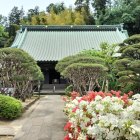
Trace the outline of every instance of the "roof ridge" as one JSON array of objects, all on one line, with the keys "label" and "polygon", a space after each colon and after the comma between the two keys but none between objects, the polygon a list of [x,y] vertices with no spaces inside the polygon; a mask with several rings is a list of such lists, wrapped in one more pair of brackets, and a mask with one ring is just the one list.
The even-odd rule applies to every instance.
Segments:
[{"label": "roof ridge", "polygon": [[77,30],[81,31],[88,30],[102,30],[100,31],[105,30],[105,31],[108,30],[115,30],[117,29],[122,30],[122,25],[120,24],[116,25],[23,25],[21,26],[21,30],[23,31],[27,28],[28,31],[45,31],[49,30],[56,31],[73,31]]}]

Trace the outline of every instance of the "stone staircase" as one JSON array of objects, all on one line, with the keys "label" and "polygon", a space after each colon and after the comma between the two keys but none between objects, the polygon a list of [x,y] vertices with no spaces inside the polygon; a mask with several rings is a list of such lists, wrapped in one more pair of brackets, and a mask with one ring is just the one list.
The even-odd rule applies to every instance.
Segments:
[{"label": "stone staircase", "polygon": [[65,89],[67,86],[67,84],[44,84],[42,87],[41,91],[40,92],[41,95],[64,95],[65,93]]}]

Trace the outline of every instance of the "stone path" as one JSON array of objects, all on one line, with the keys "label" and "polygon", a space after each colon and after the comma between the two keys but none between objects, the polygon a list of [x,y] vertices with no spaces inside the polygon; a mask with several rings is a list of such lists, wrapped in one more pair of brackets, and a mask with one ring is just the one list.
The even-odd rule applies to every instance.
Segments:
[{"label": "stone path", "polygon": [[37,104],[34,110],[33,111],[26,120],[22,126],[20,130],[19,130],[14,138],[14,140],[63,140],[64,136],[64,133],[63,128],[66,122],[66,118],[63,112],[64,103],[62,100],[60,95],[49,95],[51,96],[46,96],[40,99],[36,104]]}]

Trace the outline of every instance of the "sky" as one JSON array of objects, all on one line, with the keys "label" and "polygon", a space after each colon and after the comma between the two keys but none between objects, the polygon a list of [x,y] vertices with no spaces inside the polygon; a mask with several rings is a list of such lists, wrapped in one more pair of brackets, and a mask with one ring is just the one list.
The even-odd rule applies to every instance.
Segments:
[{"label": "sky", "polygon": [[64,2],[66,7],[72,6],[74,5],[74,1],[76,0],[0,0],[0,14],[4,16],[8,16],[9,13],[14,6],[20,7],[19,8],[19,9],[23,6],[25,12],[27,12],[28,9],[32,9],[36,6],[39,6],[40,7],[40,11],[45,10],[47,6],[51,3],[55,3]]}]

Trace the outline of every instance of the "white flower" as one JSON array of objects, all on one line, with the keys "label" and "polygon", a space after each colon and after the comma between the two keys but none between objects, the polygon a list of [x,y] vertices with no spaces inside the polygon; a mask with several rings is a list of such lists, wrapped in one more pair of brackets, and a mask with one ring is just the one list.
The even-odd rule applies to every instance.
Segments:
[{"label": "white flower", "polygon": [[110,102],[108,103],[112,102],[111,97],[109,96],[105,96],[107,97],[103,98],[103,102]]},{"label": "white flower", "polygon": [[[79,134],[77,139],[78,140],[85,140],[87,134],[91,139],[102,140],[102,139],[109,140],[113,140],[117,138],[119,139],[122,135],[125,139],[132,140],[140,140],[140,126],[140,122],[138,121],[140,114],[140,95],[137,95],[133,96],[133,99],[129,99],[130,103],[129,105],[125,104],[121,98],[108,96],[104,98],[100,97],[102,96],[97,95],[94,100],[90,101],[92,102],[81,100],[83,101],[79,102],[77,101],[82,98],[80,97],[76,97],[76,99],[66,104],[64,111],[66,112],[69,118],[69,120],[72,124],[72,127],[74,131],[72,135],[70,133],[69,136],[72,140],[72,136],[77,135],[78,132]],[[81,132],[79,133],[78,129],[80,125]],[[74,109],[77,108],[75,112],[73,112],[73,108]]]},{"label": "white flower", "polygon": [[79,103],[77,99],[74,99],[72,102],[73,104],[78,105]]},{"label": "white flower", "polygon": [[93,138],[97,136],[100,132],[99,127],[96,125],[92,126],[89,126],[87,129],[87,134],[92,135]]},{"label": "white flower", "polygon": [[95,97],[95,101],[99,101],[102,100],[102,97],[98,95]]},{"label": "white flower", "polygon": [[70,108],[74,108],[76,106],[74,104],[70,103],[65,105],[67,106],[65,107]]},{"label": "white flower", "polygon": [[96,106],[96,110],[104,111],[102,110],[104,110],[104,106],[101,104],[97,104]]},{"label": "white flower", "polygon": [[75,113],[78,117],[82,118],[83,114],[83,110],[77,109]]},{"label": "white flower", "polygon": [[78,139],[76,140],[86,140],[86,135],[84,133],[80,133]]},{"label": "white flower", "polygon": [[67,134],[70,136],[68,137],[72,139],[73,138],[71,133]]},{"label": "white flower", "polygon": [[131,125],[131,127],[133,131],[132,133],[134,133],[138,132],[140,135],[140,124],[139,126],[137,125]]},{"label": "white flower", "polygon": [[132,99],[136,99],[136,100],[140,101],[140,94],[136,94],[132,96]]},{"label": "white flower", "polygon": [[79,109],[80,107],[81,109],[89,104],[87,103],[89,102],[82,100],[79,105]]},{"label": "white flower", "polygon": [[94,112],[92,115],[92,120],[91,118],[92,123],[97,123],[95,122],[99,120],[96,114]]},{"label": "white flower", "polygon": [[113,131],[109,131],[109,133],[107,133],[107,137],[105,137],[109,140],[112,140],[117,137],[115,136]]},{"label": "white flower", "polygon": [[115,112],[119,111],[122,111],[123,109],[123,105],[119,104],[116,102],[109,108],[113,111],[117,111]]}]

